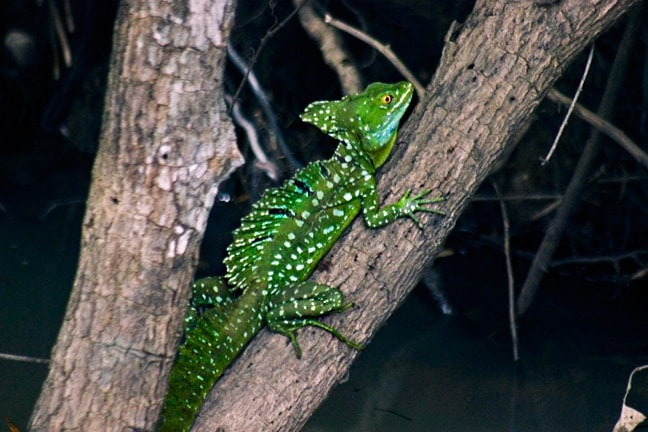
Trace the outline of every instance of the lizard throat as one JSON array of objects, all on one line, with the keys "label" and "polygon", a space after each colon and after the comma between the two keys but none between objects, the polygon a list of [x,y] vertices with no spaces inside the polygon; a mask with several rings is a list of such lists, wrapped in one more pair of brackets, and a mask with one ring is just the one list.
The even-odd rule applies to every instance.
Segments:
[{"label": "lizard throat", "polygon": [[370,156],[372,160],[374,167],[377,168],[383,165],[388,158],[396,141],[397,137],[397,132],[395,131],[390,138],[386,145],[376,151],[370,152]]}]

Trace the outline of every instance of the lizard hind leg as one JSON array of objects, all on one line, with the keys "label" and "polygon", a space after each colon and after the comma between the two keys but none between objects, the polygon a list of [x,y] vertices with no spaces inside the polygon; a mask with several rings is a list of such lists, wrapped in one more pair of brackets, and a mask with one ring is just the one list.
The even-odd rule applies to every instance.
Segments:
[{"label": "lizard hind leg", "polygon": [[301,349],[296,337],[296,331],[304,327],[311,326],[320,328],[330,333],[341,341],[356,349],[364,349],[361,345],[350,340],[333,327],[314,318],[333,312],[340,312],[352,307],[353,303],[345,303],[343,294],[339,289],[322,284],[318,284],[310,281],[302,281],[296,285],[275,295],[271,300],[269,310],[266,316],[266,323],[271,330],[285,336],[289,339],[295,350],[297,357],[301,359]]},{"label": "lizard hind leg", "polygon": [[223,277],[217,276],[212,277],[207,277],[196,280],[192,285],[192,296],[188,303],[188,306],[185,318],[185,332],[188,332],[195,327],[197,322],[206,310],[221,305],[227,305],[233,302],[235,296],[226,282]]}]

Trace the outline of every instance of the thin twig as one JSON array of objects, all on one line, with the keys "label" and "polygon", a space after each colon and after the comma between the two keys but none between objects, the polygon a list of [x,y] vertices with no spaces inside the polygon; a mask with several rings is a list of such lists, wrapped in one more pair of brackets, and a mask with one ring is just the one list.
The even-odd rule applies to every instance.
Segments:
[{"label": "thin twig", "polygon": [[[251,66],[248,66],[232,45],[228,45],[227,50],[228,57],[239,71],[244,74],[248,74],[248,79],[247,81],[252,92],[255,96],[267,120],[278,147],[294,171],[303,166],[300,162],[296,160],[285,141],[274,112],[266,94]],[[234,103],[238,106],[237,100],[233,99]],[[278,174],[277,170],[274,174]]]},{"label": "thin twig", "polygon": [[249,73],[256,62],[266,43],[295,16],[304,2],[302,4],[295,8],[285,19],[278,23],[275,16],[275,22],[261,39],[258,48],[252,57],[249,62],[249,66],[232,98],[233,100],[230,110],[236,100],[238,100],[239,95],[244,85],[248,78]]},{"label": "thin twig", "polygon": [[620,146],[644,167],[648,168],[648,155],[631,139],[621,130],[609,122],[578,103],[574,103],[566,96],[555,89],[551,89],[547,95],[547,99],[560,104],[573,106],[575,114],[606,135]]},{"label": "thin twig", "polygon": [[275,163],[271,162],[263,150],[258,137],[255,126],[241,113],[240,104],[237,100],[232,106],[231,114],[233,119],[244,131],[251,149],[257,161],[257,165],[271,180],[276,181],[278,180],[278,173],[279,171]]},{"label": "thin twig", "polygon": [[64,62],[64,65],[69,68],[72,63],[72,58],[71,51],[62,20],[59,12],[56,6],[53,2],[53,0],[48,0],[48,4],[51,18],[53,22],[55,33],[57,37],[60,44]]},{"label": "thin twig", "polygon": [[479,195],[471,198],[471,202],[482,201],[490,202],[493,201],[521,201],[544,200],[558,200],[562,199],[562,194],[530,194],[528,195],[507,195],[497,196]]},{"label": "thin twig", "polygon": [[[516,318],[516,308],[514,286],[514,277],[511,258],[510,239],[510,224],[507,209],[504,201],[500,199],[499,203],[502,217],[503,229],[504,251],[507,275],[508,285],[509,320],[512,344],[513,358],[516,363],[519,359],[518,342]],[[493,179],[492,184],[496,194],[499,196],[500,192],[496,182]]]},{"label": "thin twig", "polygon": [[63,2],[63,6],[67,31],[70,33],[74,33],[75,29],[74,18],[72,11],[72,6],[71,8],[70,0],[64,0]]},{"label": "thin twig", "polygon": [[363,41],[377,50],[391,62],[394,66],[405,78],[407,80],[413,84],[418,96],[422,99],[425,94],[425,87],[418,81],[414,75],[394,53],[389,46],[383,44],[377,40],[358,29],[332,17],[328,13],[325,16],[325,22]]},{"label": "thin twig", "polygon": [[18,355],[2,353],[0,353],[0,359],[14,361],[34,363],[43,364],[49,364],[49,359],[38,358],[34,357]]},{"label": "thin twig", "polygon": [[551,158],[553,154],[562,135],[563,131],[567,124],[576,103],[579,97],[584,85],[586,79],[588,75],[592,60],[594,51],[594,44],[592,44],[584,70],[578,87],[576,91],[573,99],[571,103],[555,138],[550,150],[545,158],[541,163],[543,166],[547,164]]},{"label": "thin twig", "polygon": [[6,423],[8,427],[10,432],[20,432],[19,428],[13,423],[10,420],[7,416],[3,416],[4,420]]},{"label": "thin twig", "polygon": [[634,250],[614,255],[579,256],[573,256],[568,258],[552,260],[550,266],[555,267],[578,264],[598,264],[607,262],[617,264],[621,261],[631,259],[637,262],[641,263],[640,257],[645,255],[648,259],[648,250]]}]

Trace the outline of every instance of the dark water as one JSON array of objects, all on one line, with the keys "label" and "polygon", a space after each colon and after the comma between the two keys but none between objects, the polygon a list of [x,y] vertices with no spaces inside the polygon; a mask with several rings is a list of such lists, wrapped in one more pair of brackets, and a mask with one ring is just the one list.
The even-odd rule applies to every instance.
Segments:
[{"label": "dark water", "polygon": [[[0,314],[0,352],[40,358],[48,358],[58,332],[72,284],[77,261],[80,229],[84,206],[71,204],[55,209],[42,220],[19,218],[0,213]],[[47,365],[4,360],[0,359],[0,416],[6,416],[23,430],[47,373]],[[0,430],[9,430],[3,424]]]},{"label": "dark water", "polygon": [[610,432],[618,417],[628,375],[637,363],[648,358],[634,353],[617,354],[605,352],[593,342],[587,342],[568,331],[562,336],[546,333],[546,337],[522,331],[521,338],[535,338],[523,343],[521,364],[513,364],[508,334],[503,330],[487,334],[482,329],[466,328],[461,318],[440,318],[418,299],[412,296],[395,314],[353,366],[349,381],[339,386],[310,420],[304,431],[458,431],[521,431],[536,432],[565,431]]}]

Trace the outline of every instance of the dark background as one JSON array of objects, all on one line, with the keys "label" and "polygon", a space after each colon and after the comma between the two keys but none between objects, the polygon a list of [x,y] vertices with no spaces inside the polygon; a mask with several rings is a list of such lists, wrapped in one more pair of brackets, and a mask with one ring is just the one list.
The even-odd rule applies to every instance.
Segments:
[{"label": "dark background", "polygon": [[[605,139],[597,164],[529,312],[519,320],[521,362],[512,362],[500,207],[490,180],[485,183],[447,241],[445,251],[421,285],[366,350],[351,372],[351,381],[339,387],[308,424],[306,430],[428,431],[439,430],[609,431],[618,417],[628,374],[636,366],[648,363],[648,172],[616,145]],[[99,135],[116,1],[88,2],[43,1],[6,0],[0,3],[0,224],[0,353],[47,358],[55,341],[74,276],[82,216]],[[253,70],[269,99],[286,147],[281,147],[254,94],[245,85],[237,96],[243,115],[256,126],[263,148],[279,175],[274,181],[257,162],[243,133],[237,129],[240,147],[248,162],[221,189],[205,236],[198,276],[223,273],[223,253],[240,218],[267,187],[277,185],[299,166],[332,153],[335,143],[299,121],[298,114],[312,100],[335,99],[342,95],[337,77],[323,62],[317,45],[308,38],[295,16],[258,50],[269,30],[294,10],[291,2],[241,2],[230,44],[248,63],[255,59]],[[591,129],[573,116],[549,165],[540,167],[566,111],[546,100],[538,109],[530,129],[492,178],[501,187],[511,219],[511,244],[516,288],[520,286],[553,212],[552,207],[563,194]],[[323,1],[314,2],[317,8],[356,26],[389,45],[422,82],[430,81],[451,21],[462,21],[472,8],[471,1]],[[648,15],[634,47],[613,122],[648,152]],[[46,365],[0,359],[0,412],[23,429],[46,374]],[[596,41],[595,55],[580,102],[595,112],[624,27],[623,20]],[[366,82],[402,80],[394,68],[374,50],[348,36],[342,36]],[[581,78],[587,53],[583,53],[555,86],[571,96]],[[227,69],[227,93],[231,98],[241,83],[242,73],[230,64]]]}]

